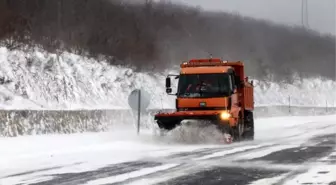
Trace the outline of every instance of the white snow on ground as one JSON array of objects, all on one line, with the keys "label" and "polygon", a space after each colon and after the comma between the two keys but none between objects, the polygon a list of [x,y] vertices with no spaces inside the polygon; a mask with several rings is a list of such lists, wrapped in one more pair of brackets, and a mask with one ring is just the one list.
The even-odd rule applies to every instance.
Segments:
[{"label": "white snow on ground", "polygon": [[209,159],[217,157],[221,157],[226,155],[235,153],[245,151],[245,150],[259,148],[263,146],[267,146],[265,145],[251,145],[253,146],[248,146],[235,148],[231,150],[226,151],[216,152],[212,154],[206,155],[202,157],[194,159],[195,160],[200,160]]},{"label": "white snow on ground", "polygon": [[283,174],[285,175],[282,175],[270,178],[261,179],[253,182],[248,185],[271,185],[275,184],[280,181],[281,181],[284,177],[285,179],[287,174]]},{"label": "white snow on ground", "polygon": [[[211,148],[217,145],[186,145],[182,143],[173,143],[167,144],[165,140],[157,140],[157,136],[152,136],[150,132],[141,131],[143,135],[138,137],[133,130],[127,131],[100,133],[93,133],[66,135],[59,135],[37,136],[10,138],[0,138],[0,147],[5,149],[0,151],[0,184],[10,184],[14,183],[13,181],[19,182],[25,179],[35,178],[37,175],[72,172],[80,172],[100,168],[107,165],[129,161],[134,161],[146,157],[160,157],[179,152],[195,150],[206,146]],[[31,175],[25,175],[18,177],[12,177],[1,179],[6,176],[17,173],[21,173],[27,171],[52,167],[56,166],[65,166],[60,169],[51,170],[47,172],[38,172]],[[76,163],[81,163],[83,164],[72,165]]]},{"label": "white snow on ground", "polygon": [[[299,136],[303,139],[311,138],[315,134],[321,134],[336,133],[336,118],[334,114],[329,116],[309,116],[301,117],[297,116],[287,117],[263,118],[258,120],[258,124],[255,129],[255,140],[259,142],[270,142],[275,139],[278,139],[277,142],[286,145],[288,140],[290,140],[292,144],[296,142],[297,137],[293,136]],[[322,121],[325,124],[321,124]],[[282,140],[286,140],[283,143]],[[302,142],[299,139],[298,142]]]},{"label": "white snow on ground", "polygon": [[89,181],[88,183],[85,183],[85,185],[99,185],[109,183],[115,183],[124,181],[128,179],[133,178],[139,177],[157,172],[167,170],[176,166],[178,166],[178,164],[167,164],[156,167],[154,167],[146,168],[132,172],[119,175],[111,177],[104,178],[96,180]]},{"label": "white snow on ground", "polygon": [[[209,148],[220,148],[224,151],[219,156],[231,153],[230,150],[238,152],[250,149],[255,146],[261,145],[265,146],[275,144],[283,144],[295,147],[303,143],[308,139],[320,134],[335,133],[335,125],[336,115],[334,116],[306,117],[289,117],[256,119],[256,140],[251,142],[241,143],[229,145],[223,145],[218,142],[199,144],[192,144],[186,140],[175,139],[177,133],[168,135],[165,139],[152,134],[152,131],[142,130],[139,136],[135,135],[135,130],[129,129],[122,129],[112,132],[63,135],[28,136],[12,138],[0,138],[0,148],[5,149],[0,151],[0,184],[4,185],[9,184],[16,184],[22,182],[28,182],[43,181],[42,176],[47,179],[53,174],[59,174],[73,172],[81,172],[98,169],[109,165],[124,162],[135,161],[144,158],[169,156],[167,155],[183,152],[188,152],[200,149]],[[150,174],[162,169],[174,167],[172,166],[178,163],[168,163],[164,166],[154,166],[158,168],[147,168],[130,173],[126,173],[106,179],[100,179],[100,182],[116,182],[132,176],[136,177],[145,174]],[[321,169],[312,167],[307,176],[296,177],[300,179],[305,179],[312,174],[319,177],[327,174],[329,179],[325,178],[323,182],[336,180],[335,169],[328,166],[320,166]],[[52,167],[56,168],[43,171],[38,171],[27,174],[15,176],[10,175]],[[323,169],[329,170],[328,174],[317,173]],[[199,157],[187,159],[192,162]],[[206,137],[213,138],[212,134],[205,136],[199,138]],[[253,156],[256,150],[253,150],[249,153]],[[210,158],[215,156],[208,156],[204,158],[209,160]],[[308,133],[303,128],[310,128]],[[189,138],[194,141],[198,138]],[[92,184],[98,183],[95,180]]]},{"label": "white snow on ground", "polygon": [[[39,49],[35,49],[29,52],[18,50],[10,51],[3,47],[0,47],[0,80],[7,82],[0,86],[0,109],[117,109],[125,109],[129,108],[127,101],[129,93],[133,90],[141,87],[151,94],[151,103],[149,107],[153,109],[162,108],[174,108],[174,97],[166,95],[164,89],[165,75],[169,73],[177,73],[177,70],[167,71],[161,74],[145,73],[135,72],[130,68],[119,66],[112,66],[107,64],[105,60],[99,61],[66,52],[58,56]],[[291,84],[279,84],[271,82],[263,82],[255,81],[256,86],[255,90],[256,106],[265,105],[288,105],[288,96],[291,96],[291,104],[302,106],[327,106],[336,106],[336,82],[329,80],[315,78],[311,79],[298,80]]]},{"label": "white snow on ground", "polygon": [[306,173],[301,174],[290,180],[286,181],[287,182],[283,184],[285,185],[298,185],[307,184],[329,185],[331,182],[336,181],[336,166],[334,165],[317,165],[312,168]]},{"label": "white snow on ground", "polygon": [[272,146],[265,149],[263,149],[256,151],[252,153],[246,153],[236,156],[235,157],[236,160],[244,160],[257,158],[262,157],[274,152],[286,149],[291,148],[294,146],[292,145],[282,145],[278,146]]},{"label": "white snow on ground", "polygon": [[330,162],[336,159],[336,148],[334,152],[333,152],[328,156],[326,156],[320,159],[319,161],[322,162]]}]

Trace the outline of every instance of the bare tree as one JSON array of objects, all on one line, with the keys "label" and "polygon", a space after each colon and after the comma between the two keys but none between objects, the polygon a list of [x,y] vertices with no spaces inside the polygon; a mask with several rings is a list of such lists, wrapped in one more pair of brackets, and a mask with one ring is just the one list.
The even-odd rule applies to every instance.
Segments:
[{"label": "bare tree", "polygon": [[50,52],[63,51],[69,51],[81,54],[88,53],[91,57],[105,56],[113,64],[133,65],[142,70],[160,70],[179,63],[190,58],[201,57],[208,57],[210,53],[215,57],[220,57],[230,60],[241,60],[246,61],[249,75],[259,78],[265,78],[271,73],[275,78],[285,79],[294,72],[304,76],[322,76],[335,79],[335,37],[322,35],[307,29],[292,27],[287,27],[236,15],[220,12],[207,12],[197,8],[178,5],[167,1],[162,1],[155,3],[150,0],[134,1],[127,2],[120,0],[33,0],[26,1],[15,0],[0,0],[0,39],[9,40],[11,44],[24,44],[39,45]]}]

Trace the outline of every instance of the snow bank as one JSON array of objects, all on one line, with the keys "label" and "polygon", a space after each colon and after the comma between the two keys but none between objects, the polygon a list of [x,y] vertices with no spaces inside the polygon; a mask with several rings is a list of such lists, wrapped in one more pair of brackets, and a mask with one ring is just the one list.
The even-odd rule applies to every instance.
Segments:
[{"label": "snow bank", "polygon": [[[38,50],[28,53],[21,51],[9,51],[5,48],[0,48],[0,62],[2,65],[0,71],[0,77],[4,82],[0,87],[0,108],[5,109],[128,109],[127,98],[132,90],[141,87],[145,88],[148,92],[152,93],[152,101],[150,106],[154,107],[159,104],[160,97],[164,92],[164,88],[159,88],[164,80],[164,76],[157,74],[135,73],[129,68],[108,65],[105,61],[97,61],[69,53],[64,53],[59,56]],[[163,102],[170,102],[166,100]]]},{"label": "snow bank", "polygon": [[[103,60],[99,61],[66,52],[60,55],[50,53],[37,49],[27,52],[16,50],[10,51],[3,47],[0,47],[0,108],[3,109],[117,109],[129,109],[127,98],[131,91],[141,87],[151,94],[151,100],[150,109],[165,108],[174,108],[174,97],[165,94],[164,85],[165,74],[178,71],[167,71],[161,74],[135,72],[130,68],[119,66],[112,66]],[[256,102],[256,106],[267,105],[288,105],[288,96],[291,96],[291,104],[301,106],[326,106],[336,106],[336,83],[330,80],[314,79],[297,80],[294,84],[279,84],[271,82],[260,82],[256,81],[257,86],[255,90]]]}]

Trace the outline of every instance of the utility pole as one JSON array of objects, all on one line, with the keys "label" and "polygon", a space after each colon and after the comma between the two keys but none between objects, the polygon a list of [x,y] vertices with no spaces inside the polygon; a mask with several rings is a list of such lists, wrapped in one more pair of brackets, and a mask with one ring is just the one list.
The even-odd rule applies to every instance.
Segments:
[{"label": "utility pole", "polygon": [[141,117],[141,89],[139,89],[138,92],[138,113],[137,128],[137,133],[139,136],[140,131],[140,127]]},{"label": "utility pole", "polygon": [[301,14],[302,12],[301,16],[302,26],[308,28],[309,28],[309,24],[308,9],[308,0],[302,0],[302,7]]},{"label": "utility pole", "polygon": [[288,105],[289,113],[291,113],[291,98],[292,97],[288,96]]}]

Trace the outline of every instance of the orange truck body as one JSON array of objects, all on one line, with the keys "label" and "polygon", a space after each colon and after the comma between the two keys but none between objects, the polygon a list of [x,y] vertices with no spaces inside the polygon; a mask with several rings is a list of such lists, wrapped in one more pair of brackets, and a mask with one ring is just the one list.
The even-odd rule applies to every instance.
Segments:
[{"label": "orange truck body", "polygon": [[[245,114],[253,112],[254,108],[254,99],[253,82],[249,82],[247,77],[245,76],[244,65],[241,61],[234,62],[224,61],[220,59],[193,59],[187,62],[181,63],[180,73],[177,78],[179,78],[179,83],[183,83],[181,80],[182,76],[195,75],[228,75],[230,81],[228,81],[227,85],[232,84],[231,94],[202,97],[193,96],[189,97],[180,96],[181,92],[176,93],[176,105],[176,111],[168,113],[161,112],[155,115],[155,118],[160,128],[170,130],[174,128],[184,120],[212,120],[216,124],[229,126],[229,128],[236,128],[239,123],[239,119],[244,120]],[[169,82],[168,87],[166,83],[167,93],[171,92]],[[179,91],[185,90],[180,88]]]}]

